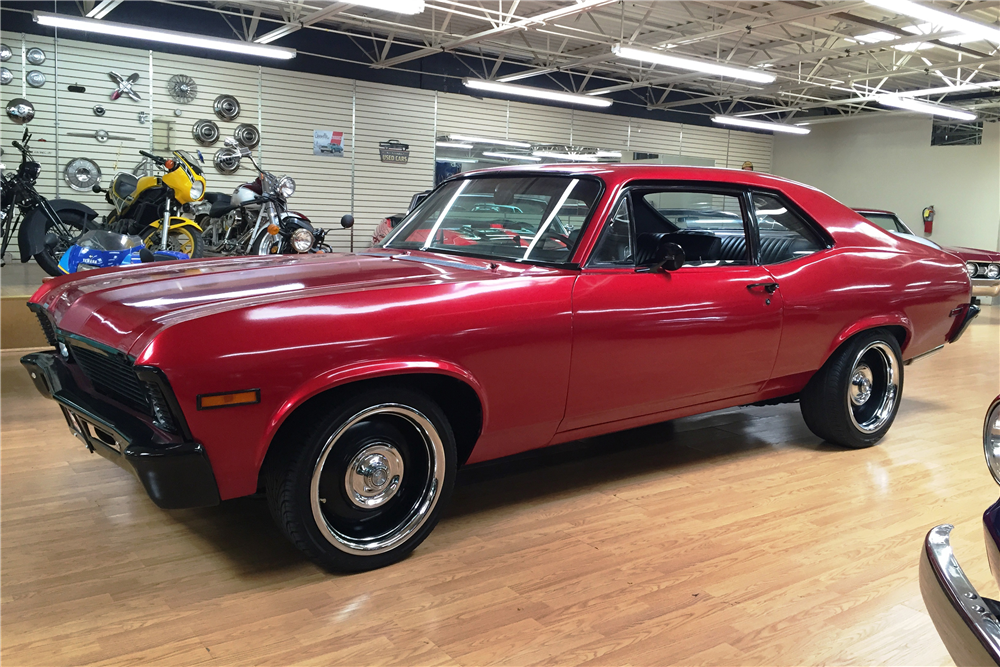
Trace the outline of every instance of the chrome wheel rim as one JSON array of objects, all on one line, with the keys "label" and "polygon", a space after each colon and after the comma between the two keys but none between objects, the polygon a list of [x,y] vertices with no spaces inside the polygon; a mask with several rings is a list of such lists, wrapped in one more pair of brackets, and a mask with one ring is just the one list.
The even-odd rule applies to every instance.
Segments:
[{"label": "chrome wheel rim", "polygon": [[310,484],[310,500],[314,521],[323,537],[335,548],[350,554],[366,556],[387,552],[402,545],[427,522],[437,503],[445,475],[445,458],[443,441],[431,421],[417,410],[401,404],[380,404],[358,412],[334,432],[324,445],[314,467]]},{"label": "chrome wheel rim", "polygon": [[863,432],[870,433],[877,431],[885,425],[893,415],[899,394],[899,371],[897,357],[889,345],[879,340],[864,347],[855,358],[851,373],[846,396],[847,408],[854,426]]}]

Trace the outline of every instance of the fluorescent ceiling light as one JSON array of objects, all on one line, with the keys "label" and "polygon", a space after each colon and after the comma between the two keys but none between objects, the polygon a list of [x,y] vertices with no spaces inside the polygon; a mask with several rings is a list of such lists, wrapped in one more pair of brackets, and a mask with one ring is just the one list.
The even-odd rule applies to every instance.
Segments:
[{"label": "fluorescent ceiling light", "polygon": [[571,93],[548,90],[527,86],[475,79],[465,79],[463,82],[466,87],[502,94],[552,101],[596,107],[610,107],[613,101],[605,99]]},{"label": "fluorescent ceiling light", "polygon": [[771,122],[754,120],[738,117],[717,115],[712,118],[713,122],[725,125],[731,125],[775,132],[781,132],[793,134],[807,134],[811,131],[801,127]]},{"label": "fluorescent ceiling light", "polygon": [[925,89],[892,93],[896,97],[916,97],[947,94],[977,90],[988,88],[1000,88],[1000,81],[988,81],[990,82],[969,83]]},{"label": "fluorescent ceiling light", "polygon": [[441,157],[437,157],[436,161],[444,162],[461,163],[477,163],[479,160],[472,158],[457,158]]},{"label": "fluorescent ceiling light", "polygon": [[935,26],[973,36],[996,43],[1000,43],[1000,29],[964,18],[954,13],[940,10],[916,3],[909,0],[866,0],[870,4],[907,16],[923,20]]},{"label": "fluorescent ceiling light", "polygon": [[642,62],[659,64],[668,67],[687,70],[763,83],[771,83],[777,78],[773,75],[752,70],[718,64],[701,60],[670,55],[660,52],[651,51],[624,46],[619,44],[612,48],[613,54],[621,58]]},{"label": "fluorescent ceiling light", "polygon": [[622,152],[615,150],[597,150],[595,154],[598,157],[609,157],[622,158]]},{"label": "fluorescent ceiling light", "polygon": [[452,134],[447,136],[451,141],[466,142],[477,144],[488,144],[506,146],[520,148],[529,148],[533,147],[530,143],[508,140],[473,136],[457,134]]},{"label": "fluorescent ceiling light", "polygon": [[905,97],[898,97],[894,95],[878,95],[874,97],[881,105],[922,113],[951,118],[959,120],[971,121],[977,118],[976,114],[953,107],[928,103]]},{"label": "fluorescent ceiling light", "polygon": [[594,154],[574,154],[549,151],[535,151],[531,154],[540,158],[558,159],[572,161],[594,162],[598,161],[598,157]]},{"label": "fluorescent ceiling light", "polygon": [[894,34],[883,31],[877,31],[871,33],[855,36],[854,40],[865,44],[872,43],[877,43],[894,40],[899,38],[899,36]]},{"label": "fluorescent ceiling light", "polygon": [[142,27],[131,25],[84,18],[78,18],[43,12],[34,12],[34,21],[41,25],[135,39],[167,43],[187,47],[193,47],[256,56],[283,59],[293,58],[297,55],[294,49],[264,45],[236,40],[201,36],[182,32]]},{"label": "fluorescent ceiling light", "polygon": [[438,147],[446,148],[469,149],[473,148],[473,144],[469,143],[456,142],[448,141],[437,141],[435,145]]},{"label": "fluorescent ceiling light", "polygon": [[484,152],[482,156],[507,159],[531,161],[536,162],[541,160],[541,158],[529,155],[513,154],[497,152]]},{"label": "fluorescent ceiling light", "polygon": [[357,5],[363,7],[381,10],[403,14],[413,15],[422,13],[425,8],[425,4],[424,0],[352,0],[351,4]]}]

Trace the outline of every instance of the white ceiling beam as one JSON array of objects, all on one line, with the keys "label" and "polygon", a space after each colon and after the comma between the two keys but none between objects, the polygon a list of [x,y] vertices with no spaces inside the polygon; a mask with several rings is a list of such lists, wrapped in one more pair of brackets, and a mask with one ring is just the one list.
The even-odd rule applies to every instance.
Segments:
[{"label": "white ceiling beam", "polygon": [[337,2],[300,18],[293,22],[288,23],[265,34],[254,40],[256,43],[267,44],[320,21],[331,17],[344,11],[353,6],[349,3],[341,3]]},{"label": "white ceiling beam", "polygon": [[409,53],[394,57],[373,65],[377,68],[387,68],[438,53],[456,49],[512,32],[526,30],[533,25],[589,12],[604,6],[617,3],[619,0],[582,0],[574,4],[501,25],[434,47],[423,48]]},{"label": "white ceiling beam", "polygon": [[96,19],[102,19],[120,4],[124,0],[102,0],[86,13],[86,17]]}]

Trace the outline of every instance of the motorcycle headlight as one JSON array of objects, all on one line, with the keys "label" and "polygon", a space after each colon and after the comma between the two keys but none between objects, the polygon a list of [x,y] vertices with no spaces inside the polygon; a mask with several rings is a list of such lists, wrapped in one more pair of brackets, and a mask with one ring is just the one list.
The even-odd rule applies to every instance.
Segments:
[{"label": "motorcycle headlight", "polygon": [[294,231],[291,236],[291,245],[296,252],[303,253],[307,252],[312,248],[314,241],[314,236],[308,229],[300,228]]},{"label": "motorcycle headlight", "polygon": [[191,187],[190,192],[190,196],[193,201],[199,200],[204,193],[205,189],[205,184],[200,181],[194,181]]},{"label": "motorcycle headlight", "polygon": [[971,262],[967,262],[965,266],[966,271],[970,278],[974,278],[977,273],[977,267],[975,263]]},{"label": "motorcycle headlight", "polygon": [[279,192],[286,198],[294,194],[296,187],[294,180],[287,176],[284,176],[279,180],[278,187]]},{"label": "motorcycle headlight", "polygon": [[991,405],[986,417],[984,428],[983,440],[985,455],[988,467],[994,479],[1000,484],[1000,400],[997,400]]},{"label": "motorcycle headlight", "polygon": [[987,271],[987,277],[991,280],[995,280],[1000,278],[1000,264],[989,264]]}]

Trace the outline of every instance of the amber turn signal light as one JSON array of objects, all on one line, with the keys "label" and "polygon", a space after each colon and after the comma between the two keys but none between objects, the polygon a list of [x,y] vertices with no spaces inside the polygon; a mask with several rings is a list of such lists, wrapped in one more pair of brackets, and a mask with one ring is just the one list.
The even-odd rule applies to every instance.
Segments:
[{"label": "amber turn signal light", "polygon": [[268,233],[273,236],[277,236],[280,232],[280,228],[277,224],[272,224],[268,226]]},{"label": "amber turn signal light", "polygon": [[198,410],[210,409],[249,404],[255,404],[260,402],[260,390],[257,389],[239,391],[213,394],[201,395],[197,396],[197,406]]}]

